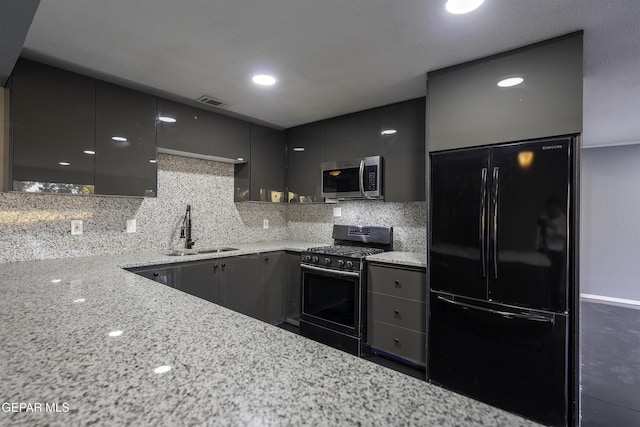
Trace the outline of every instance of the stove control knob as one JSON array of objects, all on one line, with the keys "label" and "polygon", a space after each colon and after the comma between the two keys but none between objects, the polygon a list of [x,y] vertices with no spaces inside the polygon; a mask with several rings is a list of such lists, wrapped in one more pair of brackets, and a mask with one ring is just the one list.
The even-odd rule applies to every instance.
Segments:
[{"label": "stove control knob", "polygon": [[340,267],[344,267],[345,263],[344,260],[340,259],[338,261],[338,266]]},{"label": "stove control knob", "polygon": [[331,259],[327,257],[324,261],[325,265],[330,265],[332,261]]},{"label": "stove control knob", "polygon": [[311,256],[309,255],[307,255],[303,257],[303,261],[306,262],[310,262],[311,260]]},{"label": "stove control knob", "polygon": [[319,262],[319,258],[317,256],[313,256],[312,261],[313,263],[317,264]]},{"label": "stove control knob", "polygon": [[349,269],[353,268],[353,262],[351,261],[347,261],[346,264],[347,268],[349,268]]}]

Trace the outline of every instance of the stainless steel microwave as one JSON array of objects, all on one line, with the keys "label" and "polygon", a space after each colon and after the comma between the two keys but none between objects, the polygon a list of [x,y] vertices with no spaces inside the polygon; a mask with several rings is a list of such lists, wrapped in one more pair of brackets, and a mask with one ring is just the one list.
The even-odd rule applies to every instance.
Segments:
[{"label": "stainless steel microwave", "polygon": [[340,200],[349,199],[383,199],[382,174],[383,160],[381,156],[371,156],[358,159],[342,161],[323,162],[321,165],[322,175],[322,197],[329,199],[336,199]]}]

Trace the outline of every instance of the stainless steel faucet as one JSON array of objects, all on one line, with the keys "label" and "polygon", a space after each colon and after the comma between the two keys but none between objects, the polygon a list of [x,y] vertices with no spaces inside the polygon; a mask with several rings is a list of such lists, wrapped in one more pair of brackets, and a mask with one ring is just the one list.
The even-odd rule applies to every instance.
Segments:
[{"label": "stainless steel faucet", "polygon": [[180,238],[185,238],[185,243],[184,247],[187,249],[192,249],[195,242],[192,238],[191,229],[191,206],[187,204],[185,216],[183,220],[183,225],[182,223]]}]

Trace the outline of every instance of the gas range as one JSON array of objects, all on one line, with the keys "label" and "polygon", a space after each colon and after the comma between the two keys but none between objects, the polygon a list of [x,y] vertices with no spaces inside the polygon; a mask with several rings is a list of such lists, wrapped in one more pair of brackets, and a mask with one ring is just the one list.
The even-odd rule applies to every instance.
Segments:
[{"label": "gas range", "polygon": [[368,256],[384,252],[385,249],[360,246],[340,245],[325,246],[310,248],[302,253],[301,263],[311,265],[320,265],[329,268],[354,271],[360,271],[363,265],[362,260]]}]

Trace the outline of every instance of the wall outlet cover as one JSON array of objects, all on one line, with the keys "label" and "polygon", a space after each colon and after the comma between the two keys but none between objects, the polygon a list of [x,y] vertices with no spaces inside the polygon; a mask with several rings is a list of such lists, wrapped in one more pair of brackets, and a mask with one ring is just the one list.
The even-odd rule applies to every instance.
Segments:
[{"label": "wall outlet cover", "polygon": [[334,207],[333,210],[333,216],[336,217],[340,217],[342,216],[341,207]]},{"label": "wall outlet cover", "polygon": [[71,234],[74,235],[82,235],[83,233],[83,221],[81,220],[71,220]]},{"label": "wall outlet cover", "polygon": [[264,229],[268,229],[269,227],[269,220],[267,219],[263,219],[263,227]]},{"label": "wall outlet cover", "polygon": [[136,219],[130,219],[126,221],[126,232],[129,233],[136,233]]}]

